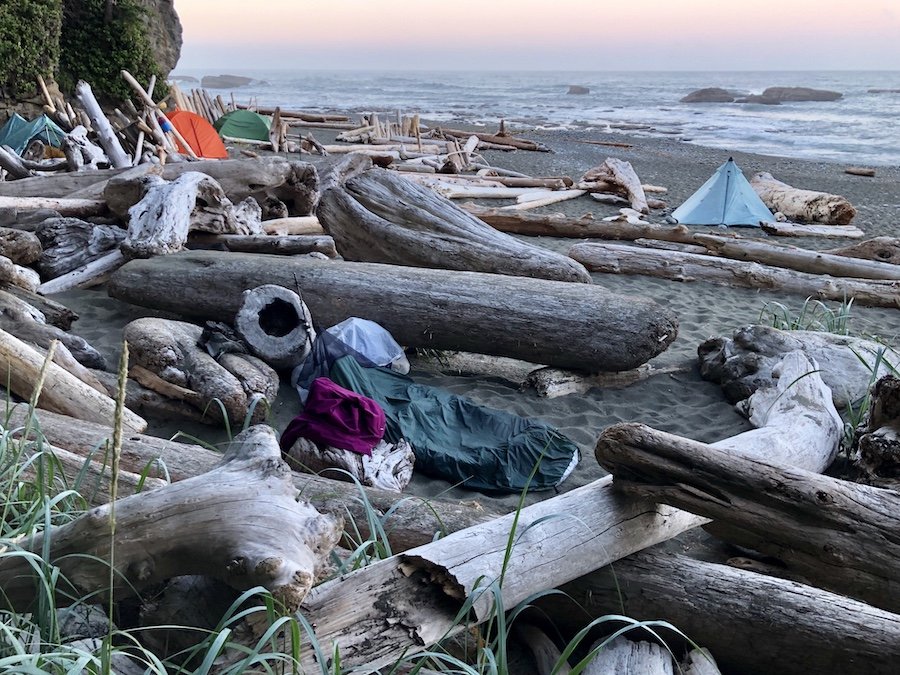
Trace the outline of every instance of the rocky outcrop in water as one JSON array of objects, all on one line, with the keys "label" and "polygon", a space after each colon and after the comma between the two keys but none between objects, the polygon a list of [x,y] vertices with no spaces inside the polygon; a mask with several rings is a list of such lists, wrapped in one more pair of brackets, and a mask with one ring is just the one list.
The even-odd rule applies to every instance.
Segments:
[{"label": "rocky outcrop in water", "polygon": [[842,98],[842,94],[838,92],[801,87],[770,87],[763,91],[762,96],[770,99],[777,100],[781,102],[804,102],[808,101],[825,102],[838,100]]},{"label": "rocky outcrop in water", "polygon": [[567,94],[572,95],[582,95],[590,93],[590,89],[589,88],[577,85],[570,85],[568,89]]},{"label": "rocky outcrop in water", "polygon": [[724,89],[713,87],[696,90],[679,100],[684,103],[730,103],[735,100],[733,94]]},{"label": "rocky outcrop in water", "polygon": [[233,75],[220,75],[216,76],[204,76],[201,81],[202,88],[219,89],[233,89],[248,85],[253,82],[253,78]]}]

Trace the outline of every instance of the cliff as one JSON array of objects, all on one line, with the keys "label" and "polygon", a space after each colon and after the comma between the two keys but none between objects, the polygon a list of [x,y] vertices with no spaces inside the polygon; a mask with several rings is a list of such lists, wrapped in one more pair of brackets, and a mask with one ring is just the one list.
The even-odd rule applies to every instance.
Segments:
[{"label": "cliff", "polygon": [[180,54],[182,43],[182,27],[174,5],[174,0],[137,0],[139,5],[143,7],[146,11],[145,21],[148,38],[154,58],[159,68],[159,72],[165,77],[177,64]]}]

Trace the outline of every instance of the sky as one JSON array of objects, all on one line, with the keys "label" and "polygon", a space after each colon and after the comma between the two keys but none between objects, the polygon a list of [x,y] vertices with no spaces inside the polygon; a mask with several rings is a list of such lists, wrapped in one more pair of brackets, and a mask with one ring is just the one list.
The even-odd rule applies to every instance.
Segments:
[{"label": "sky", "polygon": [[184,43],[178,68],[222,71],[296,69],[623,71],[627,70],[900,70],[900,0],[503,0],[173,0],[183,26]]}]

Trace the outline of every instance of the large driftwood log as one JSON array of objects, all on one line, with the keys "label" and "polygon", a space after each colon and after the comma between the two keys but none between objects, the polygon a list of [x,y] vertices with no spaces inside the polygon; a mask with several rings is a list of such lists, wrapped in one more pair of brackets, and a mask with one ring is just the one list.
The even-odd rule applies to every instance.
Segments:
[{"label": "large driftwood log", "polygon": [[824,252],[832,255],[872,260],[896,265],[900,265],[900,238],[892,237],[876,237],[848,246],[829,250]]},{"label": "large driftwood log", "polygon": [[333,325],[352,316],[370,319],[384,326],[398,342],[407,346],[480,352],[590,372],[631,370],[665,350],[677,333],[676,317],[650,300],[614,295],[592,285],[467,272],[422,269],[366,263],[354,263],[206,251],[190,252],[129,263],[115,273],[107,286],[112,297],[143,306],[177,312],[189,317],[232,322],[241,303],[241,290],[266,282],[300,290],[314,318],[323,325]]},{"label": "large driftwood log", "polygon": [[788,219],[837,225],[848,225],[856,214],[856,210],[846,198],[837,195],[795,188],[776,179],[768,172],[760,172],[751,177],[750,184],[766,205],[773,213],[781,211]]},{"label": "large driftwood log", "polygon": [[590,170],[583,175],[577,185],[588,185],[592,183],[604,183],[603,190],[617,193],[628,199],[633,209],[643,214],[648,214],[650,210],[642,185],[636,173],[630,163],[616,158],[607,158],[604,163]]},{"label": "large driftwood log", "polygon": [[[43,386],[36,406],[82,419],[99,423],[113,423],[115,406],[113,399],[100,393],[55,363],[48,363],[46,369]],[[14,336],[0,329],[0,370],[5,385],[15,394],[27,400],[33,396],[45,359],[40,353]],[[123,417],[123,424],[128,430],[141,432],[146,428],[147,422],[126,408]]]},{"label": "large driftwood log", "polygon": [[120,248],[127,257],[144,257],[169,254],[183,249],[190,230],[218,233],[256,234],[261,231],[261,212],[258,204],[249,198],[235,206],[225,195],[218,183],[205,174],[197,172],[187,172],[170,183],[156,176],[148,176],[138,180],[145,190],[143,198],[129,209],[128,233]]},{"label": "large driftwood log", "polygon": [[[361,162],[353,167],[345,163],[336,167],[334,175],[326,182],[317,215],[324,228],[335,240],[338,250],[345,259],[368,262],[379,262],[422,267],[466,270],[590,283],[590,276],[580,265],[556,253],[530,245],[498,232],[430,190],[389,171],[371,167],[370,163],[351,156],[350,161]],[[346,170],[350,172],[350,178],[338,174]]]},{"label": "large driftwood log", "polygon": [[35,232],[44,249],[36,266],[44,279],[58,277],[99,258],[116,248],[125,237],[125,232],[122,228],[106,225],[98,225],[74,218],[49,218],[39,225]]},{"label": "large driftwood log", "polygon": [[644,275],[681,281],[700,280],[722,285],[772,289],[823,299],[840,300],[851,298],[861,305],[888,307],[900,307],[900,281],[893,281],[838,278],[817,274],[810,274],[756,263],[674,251],[658,250],[615,244],[582,243],[573,246],[568,254],[594,272]]},{"label": "large driftwood log", "polygon": [[60,215],[78,217],[86,217],[102,215],[107,212],[106,201],[94,199],[31,197],[14,197],[0,196],[0,209],[14,209],[20,212],[29,212],[47,209],[54,211]]},{"label": "large driftwood log", "polygon": [[865,236],[864,231],[852,225],[827,225],[801,224],[782,222],[772,222],[760,221],[760,227],[767,234],[775,236],[801,237],[848,238],[854,239]]},{"label": "large driftwood log", "polygon": [[821,587],[856,598],[891,612],[900,609],[900,522],[895,515],[900,511],[900,493],[838,480],[783,463],[736,453],[724,453],[718,448],[662,432],[637,424],[618,424],[603,431],[596,447],[597,460],[614,474],[617,488],[630,496],[655,499],[713,519],[717,536],[782,560],[788,568]]},{"label": "large driftwood log", "polygon": [[884,262],[834,255],[823,252],[747,239],[736,239],[698,233],[693,236],[694,242],[703,245],[716,255],[732,259],[749,261],[796,270],[813,274],[825,274],[837,277],[848,277],[864,279],[880,279],[895,280],[900,279],[900,266]]},{"label": "large driftwood log", "polygon": [[124,328],[124,337],[129,344],[133,364],[147,369],[167,382],[198,395],[187,401],[214,419],[221,419],[221,412],[216,401],[220,402],[230,421],[240,423],[252,413],[252,420],[257,421],[264,419],[277,394],[279,380],[277,374],[261,360],[247,354],[221,353],[215,358],[198,343],[203,332],[201,327],[183,322],[149,318],[134,320]]},{"label": "large driftwood log", "polygon": [[309,253],[320,253],[330,258],[337,258],[337,252],[333,238],[325,235],[286,235],[282,236],[194,233],[189,236],[187,243],[188,249],[215,249],[239,252],[260,253],[274,255],[303,255]]},{"label": "large driftwood log", "polygon": [[[853,672],[875,675],[892,675],[900,654],[900,616],[839,595],[798,583],[732,567],[647,550],[632,555],[560,588],[569,596],[547,595],[535,603],[564,634],[574,634],[593,618],[619,613],[637,620],[654,620],[662,618],[679,628],[692,640],[708,648],[724,672],[734,675],[755,675],[760,673],[840,675]],[[667,641],[675,637],[664,631]]]},{"label": "large driftwood log", "polygon": [[0,255],[5,256],[17,265],[29,265],[40,259],[42,252],[42,247],[39,238],[33,233],[12,228],[0,227]]},{"label": "large driftwood log", "polygon": [[46,322],[67,331],[78,318],[78,314],[58,302],[8,283],[0,282],[0,291],[12,295],[38,310]]},{"label": "large driftwood log", "polygon": [[[219,467],[200,476],[115,502],[115,530],[111,530],[111,505],[97,507],[74,521],[18,543],[24,549],[40,555],[48,534],[49,563],[59,567],[61,575],[57,584],[58,602],[109,592],[110,577],[109,565],[111,549],[115,548],[113,593],[120,598],[177,575],[196,574],[211,576],[241,590],[264,585],[290,611],[298,607],[340,535],[340,521],[320,514],[306,502],[298,502],[290,471],[281,460],[276,438],[270,427],[254,427],[236,437]],[[29,559],[22,556],[4,556],[0,561],[0,584],[4,590],[1,603],[22,613],[31,608],[37,595]]]},{"label": "large driftwood log", "polygon": [[4,170],[12,180],[22,180],[34,176],[34,171],[25,166],[21,158],[8,146],[0,146],[0,169]]},{"label": "large driftwood log", "polygon": [[734,402],[745,399],[759,388],[771,382],[773,368],[787,353],[800,350],[817,363],[820,376],[830,389],[836,407],[843,408],[856,403],[865,395],[873,382],[900,367],[900,354],[889,347],[869,340],[819,331],[783,331],[768,326],[750,325],[735,330],[730,338],[722,336],[711,338],[700,345],[698,351],[702,376],[721,385],[728,400]]}]

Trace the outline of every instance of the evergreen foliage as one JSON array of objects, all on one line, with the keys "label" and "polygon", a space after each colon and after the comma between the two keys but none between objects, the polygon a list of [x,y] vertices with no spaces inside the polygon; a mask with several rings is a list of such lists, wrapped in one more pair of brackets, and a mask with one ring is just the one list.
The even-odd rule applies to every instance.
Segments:
[{"label": "evergreen foliage", "polygon": [[63,89],[71,91],[79,79],[88,81],[97,95],[115,100],[127,99],[131,91],[119,72],[125,68],[141,82],[147,82],[152,75],[161,75],[153,57],[151,47],[145,31],[144,17],[145,11],[136,0],[63,0],[63,11],[58,80]]},{"label": "evergreen foliage", "polygon": [[29,96],[37,90],[36,75],[52,76],[56,73],[59,61],[62,12],[62,0],[12,0],[0,3],[0,91],[13,96]]}]

